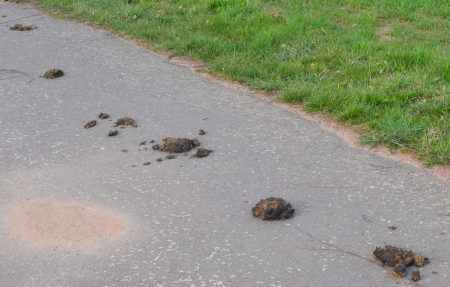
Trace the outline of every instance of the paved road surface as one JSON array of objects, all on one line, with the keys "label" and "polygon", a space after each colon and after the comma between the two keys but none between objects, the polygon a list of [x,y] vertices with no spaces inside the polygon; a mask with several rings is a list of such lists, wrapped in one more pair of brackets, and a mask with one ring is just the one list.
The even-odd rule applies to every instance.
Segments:
[{"label": "paved road surface", "polygon": [[[147,51],[101,31],[39,15],[18,21],[4,22],[40,13],[34,10],[0,1],[0,39],[0,278],[1,286],[347,286],[419,286],[408,279],[391,279],[388,270],[369,260],[374,247],[392,244],[411,249],[430,258],[431,263],[421,268],[422,286],[447,287],[450,281],[450,189],[448,184],[419,169],[350,147],[341,139],[316,124],[246,93],[225,87]],[[126,219],[126,230],[118,236],[89,245],[59,242],[35,243],[11,229],[11,218],[21,206],[36,199],[62,205],[69,202],[88,208],[98,208]],[[180,155],[174,159],[155,162],[165,154],[139,145],[143,141],[157,140],[168,137],[198,137],[203,146],[215,150],[209,157],[201,158]],[[291,220],[268,223],[252,217],[250,210],[260,199],[272,196],[282,197],[291,202],[297,211]],[[117,137],[106,137],[114,121],[101,120],[90,130],[82,126],[102,112],[109,113],[113,120],[126,116],[134,118],[139,127],[120,129]],[[64,77],[52,80],[38,77],[50,68],[61,68],[65,73]],[[8,27],[18,23],[39,26],[36,30],[23,32],[11,31]],[[334,247],[350,251],[370,261],[333,249]],[[196,134],[203,128],[208,134],[201,136]],[[397,225],[397,230],[389,230],[388,225]],[[362,219],[365,214],[372,222]]]}]

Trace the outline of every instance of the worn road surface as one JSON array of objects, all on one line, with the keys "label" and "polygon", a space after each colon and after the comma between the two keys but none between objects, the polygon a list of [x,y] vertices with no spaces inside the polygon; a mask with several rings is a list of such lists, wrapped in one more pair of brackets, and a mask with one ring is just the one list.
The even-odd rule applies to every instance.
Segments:
[{"label": "worn road surface", "polygon": [[[413,286],[448,287],[450,280],[450,190],[449,184],[422,170],[350,147],[343,140],[314,123],[244,92],[229,88],[196,74],[161,57],[101,31],[37,14],[37,10],[1,1],[0,7],[0,286],[347,286]],[[430,258],[431,263],[422,268],[411,267],[404,279],[387,277],[390,270],[372,259],[373,249],[388,244],[404,247]],[[158,144],[165,137],[197,137],[203,146],[214,150],[208,157],[194,158],[180,154],[174,159],[165,159],[165,154],[150,148],[152,139]],[[273,196],[285,198],[296,210],[293,219],[269,222],[252,217],[251,209],[260,199]],[[112,127],[120,117],[133,117],[138,127]],[[57,80],[40,77],[51,68],[63,69],[65,75]],[[30,31],[13,31],[8,28],[18,23],[39,27]],[[412,270],[420,270],[422,279],[416,283],[409,279]],[[97,120],[97,125],[89,129],[82,128],[90,120]],[[97,117],[100,112],[108,113],[111,118],[102,120]],[[108,137],[108,131],[118,129],[118,136]],[[206,135],[198,135],[198,129],[206,130]]]}]

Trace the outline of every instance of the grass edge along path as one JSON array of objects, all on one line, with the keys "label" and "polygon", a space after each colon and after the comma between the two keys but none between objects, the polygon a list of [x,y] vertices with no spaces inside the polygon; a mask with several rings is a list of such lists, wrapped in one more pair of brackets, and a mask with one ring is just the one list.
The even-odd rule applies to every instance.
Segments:
[{"label": "grass edge along path", "polygon": [[278,94],[281,101],[300,104],[308,111],[330,114],[334,119],[352,126],[362,134],[362,144],[375,146],[380,145],[416,154],[427,165],[450,163],[450,25],[450,2],[434,0],[382,0],[378,1],[366,0],[313,0],[309,1],[291,0],[268,1],[220,0],[175,0],[165,1],[143,0],[30,0],[52,16],[71,19],[113,31],[120,36],[128,35],[154,50],[208,63],[202,72],[243,84],[254,90]]}]

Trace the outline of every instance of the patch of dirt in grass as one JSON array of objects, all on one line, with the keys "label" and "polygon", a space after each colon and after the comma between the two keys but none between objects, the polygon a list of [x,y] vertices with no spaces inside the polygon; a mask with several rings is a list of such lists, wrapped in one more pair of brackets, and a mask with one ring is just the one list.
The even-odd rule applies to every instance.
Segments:
[{"label": "patch of dirt in grass", "polygon": [[271,197],[263,200],[263,199],[252,208],[252,213],[254,217],[258,217],[264,220],[282,220],[291,218],[295,211],[289,202],[287,202],[281,198]]},{"label": "patch of dirt in grass", "polygon": [[93,244],[97,244],[105,240],[113,238],[126,230],[127,223],[124,217],[113,214],[101,209],[86,206],[73,202],[64,203],[39,199],[33,199],[15,207],[7,219],[7,223],[10,228],[23,239],[30,242],[38,244],[51,244],[74,245],[78,247],[82,247]]},{"label": "patch of dirt in grass", "polygon": [[26,31],[33,30],[38,28],[37,26],[33,25],[28,26],[20,24],[15,24],[15,25],[10,27],[10,30],[17,31]]},{"label": "patch of dirt in grass", "polygon": [[394,40],[394,36],[393,38],[390,34],[392,30],[392,23],[389,21],[382,21],[384,22],[380,22],[380,26],[376,29],[376,33],[379,37],[379,40],[382,42],[390,42]]}]

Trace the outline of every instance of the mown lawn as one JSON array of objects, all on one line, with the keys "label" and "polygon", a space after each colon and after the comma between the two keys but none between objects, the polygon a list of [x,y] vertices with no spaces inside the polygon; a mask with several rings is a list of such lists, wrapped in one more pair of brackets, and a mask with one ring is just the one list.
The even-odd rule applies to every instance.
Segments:
[{"label": "mown lawn", "polygon": [[330,113],[336,120],[350,124],[363,133],[363,143],[375,145],[382,144],[392,148],[414,151],[428,164],[450,163],[450,2],[439,0],[311,0],[307,1],[293,0],[268,1],[264,0],[175,0],[169,1],[135,0],[31,0],[50,14],[85,22],[112,30],[121,35],[129,35],[142,41],[157,50],[208,62],[207,72],[245,84],[254,89],[278,93],[282,101],[300,103],[310,111]]}]

